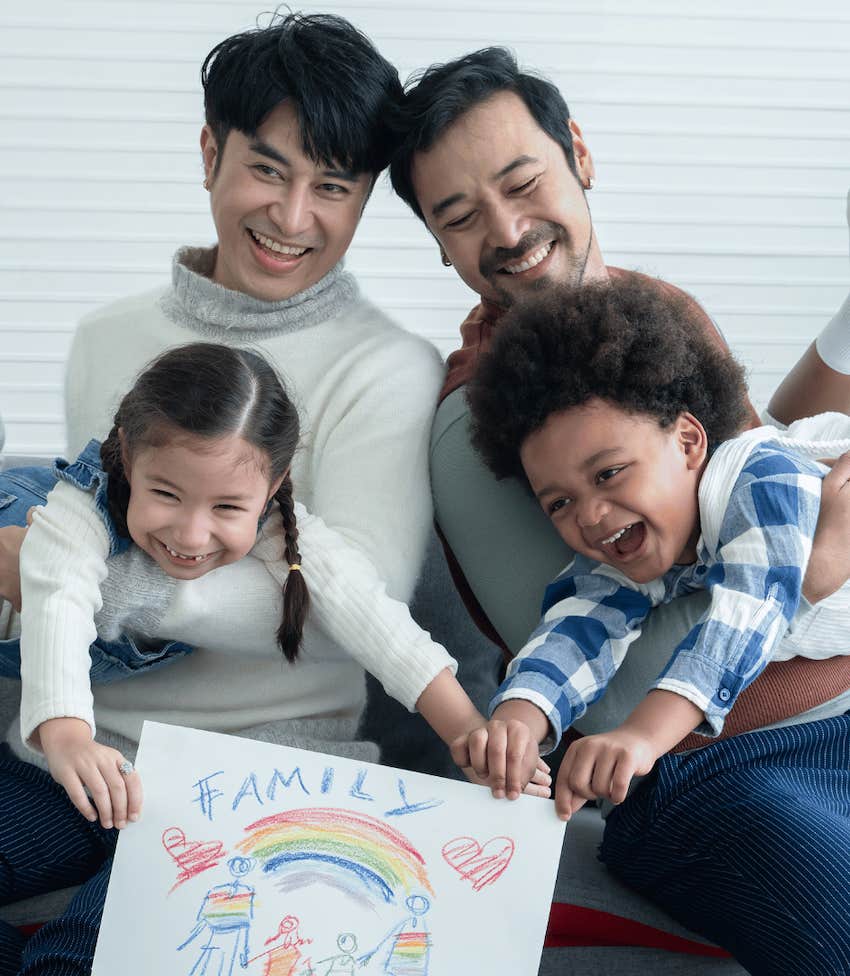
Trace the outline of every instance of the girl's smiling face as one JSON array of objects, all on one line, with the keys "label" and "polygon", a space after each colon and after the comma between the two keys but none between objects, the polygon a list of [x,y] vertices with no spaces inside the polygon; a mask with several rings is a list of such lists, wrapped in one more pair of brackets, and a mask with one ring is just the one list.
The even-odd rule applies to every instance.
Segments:
[{"label": "girl's smiling face", "polygon": [[242,437],[233,435],[212,439],[176,433],[174,437],[162,446],[142,446],[123,464],[131,490],[126,522],[132,540],[153,558],[168,575],[183,580],[199,578],[214,569],[241,559],[255,544],[259,519],[280,483],[269,486],[266,459]]},{"label": "girl's smiling face", "polygon": [[653,416],[629,413],[610,402],[595,398],[582,405],[550,415],[543,426],[524,440],[519,454],[532,489],[565,542],[577,552],[615,567],[635,582],[647,582],[663,575],[676,563],[693,563],[700,530],[697,488],[707,456],[707,437],[701,423],[686,412],[664,429]]}]

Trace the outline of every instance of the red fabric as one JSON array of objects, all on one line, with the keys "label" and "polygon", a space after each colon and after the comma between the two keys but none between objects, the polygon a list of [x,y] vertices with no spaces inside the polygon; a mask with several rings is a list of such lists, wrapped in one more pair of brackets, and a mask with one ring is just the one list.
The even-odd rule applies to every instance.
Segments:
[{"label": "red fabric", "polygon": [[559,947],[604,947],[623,946],[653,948],[674,952],[721,958],[730,958],[730,954],[721,948],[671,934],[648,925],[602,911],[565,903],[552,903],[544,946],[548,948]]}]

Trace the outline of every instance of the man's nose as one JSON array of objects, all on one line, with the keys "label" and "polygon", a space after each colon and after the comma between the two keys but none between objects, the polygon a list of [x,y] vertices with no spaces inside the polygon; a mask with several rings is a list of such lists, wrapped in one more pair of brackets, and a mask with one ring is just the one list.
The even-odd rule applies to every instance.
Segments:
[{"label": "man's nose", "polygon": [[311,206],[311,194],[310,187],[290,184],[279,200],[272,204],[269,210],[269,216],[279,230],[284,242],[288,240],[297,241],[299,237],[310,230],[313,218]]},{"label": "man's nose", "polygon": [[491,205],[485,212],[487,243],[491,248],[511,249],[516,247],[530,227],[529,222],[520,208],[506,200],[499,200]]}]

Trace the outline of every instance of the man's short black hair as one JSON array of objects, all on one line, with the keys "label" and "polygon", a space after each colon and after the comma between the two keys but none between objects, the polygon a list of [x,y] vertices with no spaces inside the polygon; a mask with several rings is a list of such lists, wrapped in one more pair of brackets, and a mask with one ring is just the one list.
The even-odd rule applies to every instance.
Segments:
[{"label": "man's short black hair", "polygon": [[710,338],[701,322],[701,310],[691,298],[662,289],[650,279],[638,279],[555,289],[516,305],[499,322],[490,351],[482,357],[467,393],[473,420],[473,442],[491,470],[500,478],[515,475],[525,479],[520,459],[520,446],[554,414],[599,398],[627,412],[654,418],[665,428],[684,412],[691,412],[705,427],[710,449],[741,431],[749,414],[744,372],[718,338]]},{"label": "man's short black hair", "polygon": [[[577,174],[567,105],[556,86],[544,79],[520,70],[513,52],[503,47],[488,47],[471,53],[454,61],[430,66],[418,78],[414,78],[395,117],[398,130],[399,145],[391,161],[390,174],[394,190],[423,221],[424,216],[415,196],[411,175],[414,153],[428,151],[447,128],[468,110],[501,92],[512,92],[520,97],[541,129],[562,147],[571,171]],[[499,139],[495,131],[494,142]]]},{"label": "man's short black hair", "polygon": [[371,41],[344,18],[326,14],[304,15],[293,13],[274,20],[271,25],[225,38],[207,56],[200,72],[205,95],[205,117],[220,148],[233,128],[253,137],[267,115],[285,100],[291,100],[297,110],[304,153],[319,163],[339,166],[354,173],[378,173],[387,165],[395,140],[386,120],[404,95],[395,67],[378,53]]}]

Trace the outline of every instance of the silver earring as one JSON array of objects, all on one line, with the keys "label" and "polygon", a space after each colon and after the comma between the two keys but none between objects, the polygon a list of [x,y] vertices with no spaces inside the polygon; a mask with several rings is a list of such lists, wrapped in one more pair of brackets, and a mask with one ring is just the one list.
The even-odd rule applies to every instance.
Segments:
[{"label": "silver earring", "polygon": [[593,189],[595,184],[595,180],[592,176],[588,176],[587,181],[584,187],[588,191]]},{"label": "silver earring", "polygon": [[447,257],[445,251],[441,249],[440,254],[442,263],[444,267],[451,267],[452,263]]}]

